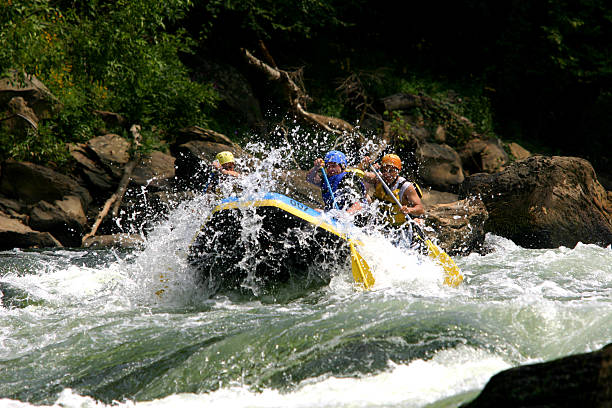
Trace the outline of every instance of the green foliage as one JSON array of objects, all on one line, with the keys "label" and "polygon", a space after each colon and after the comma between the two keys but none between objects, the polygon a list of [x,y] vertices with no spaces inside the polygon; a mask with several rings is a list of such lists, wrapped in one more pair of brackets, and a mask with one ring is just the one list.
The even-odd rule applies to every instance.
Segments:
[{"label": "green foliage", "polygon": [[[56,153],[63,149],[66,142],[82,141],[93,136],[103,125],[92,110],[108,110],[122,114],[129,122],[168,131],[188,125],[206,126],[210,119],[209,115],[216,104],[218,96],[210,85],[191,81],[188,70],[181,61],[180,55],[190,52],[193,42],[182,29],[168,28],[184,16],[192,4],[190,0],[155,1],[151,0],[69,2],[42,0],[5,0],[7,4],[0,8],[0,66],[5,76],[12,69],[34,75],[43,82],[58,99],[62,106],[60,113],[41,127],[41,146],[33,157],[40,161],[60,156]],[[13,140],[24,147],[2,150],[2,157],[23,157],[23,151],[31,151],[33,134],[22,140]]]},{"label": "green foliage", "polygon": [[310,106],[312,109],[320,114],[329,116],[334,117],[344,117],[343,112],[345,109],[345,105],[339,97],[337,92],[330,88],[326,87],[318,94],[313,96],[314,103]]},{"label": "green foliage", "polygon": [[64,144],[59,143],[52,129],[48,125],[40,125],[37,132],[30,127],[22,133],[8,132],[4,129],[0,129],[0,157],[7,158],[12,158],[18,161],[28,161],[38,163],[45,163],[52,162],[61,167],[65,165],[69,157],[68,150]]},{"label": "green foliage", "polygon": [[204,3],[207,14],[211,20],[203,21],[202,36],[206,39],[216,24],[224,24],[224,18],[229,14],[237,16],[240,26],[234,28],[244,30],[261,39],[270,39],[274,35],[279,36],[288,35],[296,37],[311,38],[315,30],[322,27],[341,26],[345,24],[339,17],[335,7],[335,3],[344,3],[340,1],[309,0],[289,1],[266,0],[212,0],[198,3]]},{"label": "green foliage", "polygon": [[411,126],[408,117],[412,120],[412,125],[426,126],[433,133],[439,124],[446,129],[451,144],[460,145],[468,141],[474,132],[485,136],[492,135],[494,122],[490,100],[485,94],[485,88],[479,80],[468,86],[435,78],[429,75],[417,72],[395,72],[390,69],[379,69],[374,71],[365,71],[353,75],[343,83],[343,90],[351,89],[345,100],[360,108],[367,107],[373,109],[373,101],[398,93],[410,94],[423,99],[422,103],[401,113],[396,111],[384,112],[384,118],[391,122],[390,131],[403,140]]},{"label": "green foliage", "polygon": [[547,47],[545,54],[558,69],[572,76],[580,81],[588,82],[595,81],[602,77],[612,75],[612,56],[609,51],[609,39],[608,35],[612,34],[611,24],[612,20],[612,11],[608,3],[601,0],[584,0],[573,2],[548,0],[548,20],[541,28]]},{"label": "green foliage", "polygon": [[[340,117],[354,123],[369,114],[376,114],[374,106],[383,97],[402,92],[431,98],[431,103],[403,114],[424,119],[429,126],[444,125],[452,142],[460,143],[470,137],[471,131],[486,135],[498,131],[506,137],[541,138],[541,142],[564,140],[570,148],[592,149],[593,154],[608,150],[610,96],[606,94],[612,75],[612,7],[605,0],[546,0],[538,2],[483,2],[479,0],[458,0],[442,7],[432,2],[412,3],[410,23],[397,9],[367,0],[114,0],[0,0],[0,74],[15,70],[37,76],[63,105],[58,115],[41,123],[40,148],[31,136],[1,135],[0,158],[32,156],[41,161],[58,154],[66,142],[84,141],[105,125],[91,112],[96,109],[114,111],[150,130],[150,145],[163,142],[175,128],[188,125],[219,126],[230,135],[241,126],[228,111],[217,107],[219,97],[211,85],[193,81],[185,62],[193,52],[219,52],[205,57],[233,64],[239,47],[254,47],[263,39],[280,66],[307,66],[306,90],[315,99],[307,108],[321,114]],[[343,95],[333,88],[337,77],[357,72]],[[264,85],[254,90],[262,103],[278,101]],[[582,143],[574,135],[586,128],[597,136],[597,143]],[[475,125],[470,131],[459,118],[465,117]],[[265,106],[266,113],[279,107]],[[495,116],[490,99],[495,103]]]},{"label": "green foliage", "polygon": [[399,135],[401,141],[406,131],[410,130],[411,126],[405,119],[400,112],[396,111],[385,111],[384,114],[385,116],[389,117],[389,121],[391,122],[389,129],[390,133],[394,134]]},{"label": "green foliage", "polygon": [[166,21],[172,22],[181,17],[189,5],[189,1],[156,2],[149,0],[119,2],[97,7],[101,15],[95,19],[83,20],[75,28],[73,48],[74,54],[89,63],[79,65],[81,77],[90,79],[93,84],[90,90],[90,96],[109,109],[123,114],[131,121],[167,129],[188,124],[207,125],[207,109],[212,109],[216,101],[216,94],[211,86],[197,83],[190,80],[188,71],[179,58],[180,53],[189,53],[193,42],[182,29],[166,32]]},{"label": "green foliage", "polygon": [[0,32],[0,65],[3,75],[7,74],[9,69],[15,69],[28,72],[38,76],[43,72],[59,81],[63,81],[66,71],[62,69],[61,62],[65,56],[63,38],[67,25],[65,19],[58,8],[51,6],[47,0],[24,0],[20,1],[6,0],[0,10],[0,24],[2,28]]}]

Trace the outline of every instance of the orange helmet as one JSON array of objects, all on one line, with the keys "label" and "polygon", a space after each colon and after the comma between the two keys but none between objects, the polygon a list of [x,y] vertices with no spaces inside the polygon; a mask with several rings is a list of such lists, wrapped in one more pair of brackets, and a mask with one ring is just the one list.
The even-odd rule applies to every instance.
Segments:
[{"label": "orange helmet", "polygon": [[382,166],[389,165],[401,170],[402,166],[401,160],[398,155],[392,154],[388,154],[384,156],[383,157],[381,161]]}]

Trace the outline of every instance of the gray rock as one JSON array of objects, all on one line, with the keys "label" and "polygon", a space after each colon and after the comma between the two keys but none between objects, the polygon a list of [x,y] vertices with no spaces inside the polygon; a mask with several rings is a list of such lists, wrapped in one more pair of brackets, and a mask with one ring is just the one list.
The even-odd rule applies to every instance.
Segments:
[{"label": "gray rock", "polygon": [[431,189],[425,189],[423,193],[422,201],[426,209],[433,205],[440,204],[454,203],[454,202],[458,201],[458,195],[453,193],[439,191]]},{"label": "gray rock", "polygon": [[11,70],[9,76],[0,79],[0,110],[12,99],[16,97],[22,98],[26,105],[32,109],[38,119],[44,119],[48,118],[55,112],[61,109],[61,105],[57,99],[49,90],[45,85],[34,76],[21,73],[15,70]]},{"label": "gray rock", "polygon": [[437,204],[427,207],[426,226],[430,227],[434,230],[428,233],[428,237],[439,239],[440,247],[446,251],[449,255],[468,254],[474,251],[479,251],[483,249],[485,234],[484,224],[488,217],[486,208],[483,202],[478,199],[472,199],[468,200],[462,200],[451,203]]},{"label": "gray rock", "polygon": [[144,239],[139,234],[134,234],[120,233],[122,234],[101,235],[90,237],[83,242],[84,247],[97,249],[110,248],[126,248],[124,249],[141,248],[144,244]]},{"label": "gray rock", "polygon": [[548,362],[515,367],[501,372],[493,376],[479,395],[472,401],[461,406],[462,408],[507,407],[542,407],[612,407],[612,345],[608,345],[603,348],[594,352],[574,355]]},{"label": "gray rock", "polygon": [[518,143],[513,142],[508,144],[509,152],[510,150],[510,155],[516,160],[520,160],[525,159],[532,156],[532,154],[527,150],[518,144]]},{"label": "gray rock", "polygon": [[490,217],[485,224],[486,230],[510,239],[519,245],[530,248],[555,248],[560,246],[573,247],[579,242],[606,245],[612,243],[612,205],[605,190],[598,182],[594,170],[588,161],[579,158],[552,156],[536,156],[510,164],[503,172],[492,174],[479,173],[467,178],[461,187],[460,197],[479,196],[485,204]]},{"label": "gray rock", "polygon": [[34,205],[30,212],[30,216],[29,225],[39,231],[49,232],[61,242],[63,246],[76,247],[80,247],[82,238],[86,224],[86,219],[82,209],[79,204],[79,198],[67,196],[64,200],[58,200],[53,204],[47,202],[43,200]]},{"label": "gray rock", "polygon": [[116,127],[124,127],[127,123],[125,118],[121,115],[113,112],[97,110],[93,110],[93,113],[104,121],[107,126]]},{"label": "gray rock", "polygon": [[0,213],[0,250],[9,250],[15,248],[32,248],[55,247],[62,247],[61,243],[48,232],[43,232],[35,231],[18,220],[10,217],[3,213]]},{"label": "gray rock", "polygon": [[85,211],[92,200],[88,191],[71,178],[65,175],[56,172],[48,168],[28,162],[17,162],[12,160],[8,160],[3,165],[0,180],[0,194],[10,198],[20,200],[27,204],[34,204],[43,200],[49,202],[53,202],[57,200],[63,200],[65,196],[78,196]]},{"label": "gray rock", "polygon": [[130,160],[129,147],[130,149],[130,142],[121,136],[114,134],[108,134],[90,139],[86,144],[87,149],[94,153],[97,159],[102,163],[105,168],[109,170],[113,177],[117,179],[121,178],[123,174],[123,168]]},{"label": "gray rock", "polygon": [[34,111],[30,108],[25,100],[21,96],[17,97],[13,97],[8,103],[8,107],[9,111],[12,116],[8,116],[8,121],[5,121],[10,130],[22,132],[29,128],[38,129],[38,124],[39,120]]},{"label": "gray rock", "polygon": [[415,153],[419,167],[419,174],[423,181],[423,184],[442,191],[453,191],[463,182],[464,178],[461,161],[456,151],[446,144],[441,145],[430,143],[423,143],[417,149]]},{"label": "gray rock", "polygon": [[493,173],[499,171],[509,163],[509,158],[503,147],[501,142],[498,138],[486,139],[488,140],[476,139],[472,139],[463,147],[459,153],[463,168],[468,174],[481,173],[479,172]]},{"label": "gray rock", "polygon": [[132,183],[141,186],[152,187],[156,189],[160,189],[169,186],[170,181],[174,180],[175,174],[175,158],[169,155],[159,151],[154,151],[149,154],[142,157],[132,172]]},{"label": "gray rock", "polygon": [[79,170],[82,172],[88,184],[92,186],[92,188],[101,192],[106,192],[111,190],[117,185],[111,174],[107,173],[102,165],[91,158],[85,148],[85,145],[79,145],[69,144],[69,150],[71,155],[78,165]]}]

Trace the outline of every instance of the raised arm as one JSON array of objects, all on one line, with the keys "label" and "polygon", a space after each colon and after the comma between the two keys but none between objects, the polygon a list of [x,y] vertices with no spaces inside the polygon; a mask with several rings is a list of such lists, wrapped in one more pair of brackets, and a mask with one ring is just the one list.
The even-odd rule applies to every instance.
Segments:
[{"label": "raised arm", "polygon": [[309,171],[306,176],[306,180],[310,183],[320,187],[322,182],[322,179],[320,171],[321,167],[323,167],[324,161],[321,157],[314,160],[313,167]]},{"label": "raised arm", "polygon": [[[358,166],[363,172],[364,170],[364,175],[363,180],[371,185],[375,186],[378,181],[376,175],[372,172],[367,170],[370,169],[370,165],[372,164],[371,160],[369,156],[365,156]],[[374,166],[377,170],[380,166],[378,164],[374,164]]]}]

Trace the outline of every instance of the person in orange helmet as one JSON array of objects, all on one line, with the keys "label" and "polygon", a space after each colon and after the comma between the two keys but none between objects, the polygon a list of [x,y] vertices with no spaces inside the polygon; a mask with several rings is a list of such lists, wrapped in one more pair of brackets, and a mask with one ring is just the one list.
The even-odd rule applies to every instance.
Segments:
[{"label": "person in orange helmet", "polygon": [[[381,177],[387,185],[395,197],[390,196],[374,172],[365,171],[364,180],[374,187],[373,200],[377,205],[381,213],[380,221],[386,226],[393,239],[397,243],[406,240],[406,230],[410,231],[408,243],[411,248],[423,250],[422,243],[413,239],[413,230],[409,225],[409,218],[415,218],[424,215],[425,211],[424,206],[421,200],[422,194],[418,185],[399,175],[402,168],[402,162],[398,155],[392,154],[386,154],[382,159],[380,164],[374,164],[373,167],[379,170]],[[370,157],[366,156],[362,161],[360,167],[367,170],[371,163]],[[423,219],[414,219],[417,225],[417,236],[421,228]],[[401,206],[396,205],[399,200]]]}]

